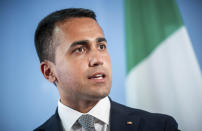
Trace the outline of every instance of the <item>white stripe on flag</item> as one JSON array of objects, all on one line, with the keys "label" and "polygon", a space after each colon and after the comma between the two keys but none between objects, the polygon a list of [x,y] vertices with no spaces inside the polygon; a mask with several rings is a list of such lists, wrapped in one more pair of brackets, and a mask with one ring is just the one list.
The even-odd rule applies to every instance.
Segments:
[{"label": "white stripe on flag", "polygon": [[144,109],[154,112],[159,112],[169,114],[175,117],[179,124],[181,130],[186,129],[196,131],[202,129],[202,123],[201,125],[202,117],[202,77],[199,66],[192,48],[192,45],[189,38],[185,27],[183,26],[159,45],[152,53],[150,56],[145,59],[138,65],[132,69],[127,78],[126,81],[127,102],[129,106],[137,108]]}]

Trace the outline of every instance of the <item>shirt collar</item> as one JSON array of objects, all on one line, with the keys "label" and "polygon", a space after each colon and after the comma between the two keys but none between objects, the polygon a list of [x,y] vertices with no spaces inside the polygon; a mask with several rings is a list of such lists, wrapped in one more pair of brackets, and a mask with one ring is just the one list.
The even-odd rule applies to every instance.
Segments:
[{"label": "shirt collar", "polygon": [[66,106],[59,101],[61,100],[58,100],[58,113],[61,120],[63,126],[65,130],[70,130],[70,129],[77,120],[77,119],[83,114],[73,109]]},{"label": "shirt collar", "polygon": [[[65,130],[70,130],[73,125],[83,113],[77,111],[66,106],[59,101],[61,100],[58,100],[58,113],[60,118],[62,122],[62,124]],[[85,114],[89,114],[93,116],[99,120],[109,125],[110,108],[110,102],[108,97],[106,97],[102,99],[87,113]]]},{"label": "shirt collar", "polygon": [[106,97],[102,99],[86,114],[89,114],[100,120],[108,125],[109,123],[110,107],[110,102],[108,97]]}]

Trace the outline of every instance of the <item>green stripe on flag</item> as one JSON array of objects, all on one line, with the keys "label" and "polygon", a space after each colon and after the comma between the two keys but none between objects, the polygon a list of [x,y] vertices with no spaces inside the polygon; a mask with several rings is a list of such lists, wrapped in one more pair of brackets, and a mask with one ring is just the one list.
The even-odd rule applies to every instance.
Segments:
[{"label": "green stripe on flag", "polygon": [[135,66],[151,53],[160,43],[161,42],[178,29],[183,25],[183,23],[180,15],[178,9],[177,5],[175,0],[125,0],[125,4],[126,30],[126,38],[127,66],[127,70],[128,72]]}]

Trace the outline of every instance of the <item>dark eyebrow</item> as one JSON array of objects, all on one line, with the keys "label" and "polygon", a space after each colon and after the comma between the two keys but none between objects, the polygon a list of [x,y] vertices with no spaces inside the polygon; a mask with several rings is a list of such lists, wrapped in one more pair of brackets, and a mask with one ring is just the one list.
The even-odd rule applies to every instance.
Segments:
[{"label": "dark eyebrow", "polygon": [[85,45],[89,43],[88,40],[82,40],[80,41],[76,41],[71,44],[70,48],[71,48],[78,45]]},{"label": "dark eyebrow", "polygon": [[108,41],[104,38],[98,38],[97,37],[96,42],[106,42]]},{"label": "dark eyebrow", "polygon": [[[87,40],[82,40],[80,41],[76,41],[71,44],[70,48],[74,47],[78,45],[86,45],[90,42]],[[97,37],[96,42],[104,42],[102,41],[107,42],[107,40],[106,39],[101,37],[102,38],[98,38]]]}]

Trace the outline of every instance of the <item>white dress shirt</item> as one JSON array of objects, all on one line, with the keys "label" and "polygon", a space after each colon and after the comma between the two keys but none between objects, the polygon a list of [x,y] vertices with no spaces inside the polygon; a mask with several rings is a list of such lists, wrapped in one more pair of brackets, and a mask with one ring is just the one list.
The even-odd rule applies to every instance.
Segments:
[{"label": "white dress shirt", "polygon": [[[108,97],[106,97],[102,99],[87,113],[85,113],[85,114],[89,114],[95,117],[95,127],[96,131],[110,131],[109,123],[110,111],[110,102]],[[78,122],[79,121],[77,121],[80,116],[83,115],[84,113],[79,112],[66,106],[60,102],[60,99],[58,102],[58,113],[61,120],[64,131],[84,131],[84,130]]]}]

